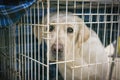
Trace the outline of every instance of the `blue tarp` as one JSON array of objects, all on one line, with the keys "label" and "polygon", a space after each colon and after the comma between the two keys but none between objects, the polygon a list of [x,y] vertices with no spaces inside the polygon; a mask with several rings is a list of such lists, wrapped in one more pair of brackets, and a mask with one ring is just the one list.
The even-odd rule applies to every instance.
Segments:
[{"label": "blue tarp", "polygon": [[35,0],[0,0],[0,27],[7,27],[12,25],[18,21],[21,17],[24,13],[25,15],[26,10],[27,12],[28,7],[29,7],[37,1]]}]

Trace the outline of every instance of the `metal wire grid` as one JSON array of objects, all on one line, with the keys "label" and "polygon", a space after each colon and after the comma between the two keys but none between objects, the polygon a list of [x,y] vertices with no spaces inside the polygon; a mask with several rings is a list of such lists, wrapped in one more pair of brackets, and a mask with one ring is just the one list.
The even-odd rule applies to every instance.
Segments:
[{"label": "metal wire grid", "polygon": [[17,68],[16,64],[16,60],[17,60],[16,56],[16,52],[15,48],[16,50],[15,45],[16,45],[15,42],[15,27],[12,27],[8,28],[0,28],[0,77],[4,77],[2,78],[6,80],[7,79],[13,80],[12,79],[14,80],[16,76],[17,72],[16,66]]},{"label": "metal wire grid", "polygon": [[[67,75],[66,72],[66,65],[67,63],[72,61],[73,60],[68,61],[64,61],[51,63],[49,61],[49,46],[46,46],[46,44],[49,45],[49,41],[51,40],[49,35],[49,31],[45,32],[44,29],[46,26],[49,30],[49,20],[49,16],[51,12],[57,12],[58,17],[60,11],[65,11],[66,15],[65,17],[67,18],[67,13],[69,12],[73,12],[73,15],[76,15],[82,18],[88,26],[91,29],[95,30],[97,34],[100,38],[104,46],[106,46],[116,40],[118,36],[119,30],[118,20],[120,15],[120,2],[114,3],[108,3],[103,1],[102,3],[99,1],[76,1],[78,0],[71,1],[65,0],[67,1],[56,0],[58,1],[52,1],[47,0],[49,1],[38,1],[37,4],[33,5],[26,14],[22,17],[20,21],[16,26],[16,33],[15,32],[14,33],[15,28],[10,30],[14,32],[9,32],[10,33],[8,42],[11,42],[6,47],[10,49],[7,52],[6,48],[2,48],[5,47],[5,44],[1,44],[0,48],[1,54],[4,50],[6,51],[4,55],[1,55],[0,61],[2,63],[0,64],[4,63],[4,65],[1,65],[0,69],[3,74],[4,72],[4,75],[8,76],[8,79],[13,80],[51,80],[53,79],[58,80],[62,80],[63,78],[59,72],[58,67],[59,64],[64,63],[65,65],[64,67],[65,71],[64,78],[65,80]],[[75,67],[72,71],[72,80],[74,80],[74,69],[77,68],[82,67],[86,67],[89,65],[82,65],[84,66],[79,66]],[[3,35],[2,34],[1,43],[5,43],[4,40],[6,41],[5,36],[7,35]],[[44,18],[47,13],[47,24],[44,24]],[[118,77],[119,73],[116,68],[116,77]],[[58,23],[50,23],[51,24],[58,24],[59,20],[59,18],[57,22]],[[73,46],[73,56],[75,51]],[[67,20],[66,22],[60,24],[67,24]],[[65,38],[65,42],[67,43],[67,38]],[[100,63],[95,63],[97,64],[90,64],[92,65],[96,65]],[[44,40],[48,40],[45,44]],[[116,61],[114,62],[119,63],[119,60]],[[80,75],[80,76],[82,80],[82,75]],[[7,54],[7,58],[6,56],[3,56]],[[89,80],[89,74],[88,76],[88,80]],[[58,60],[58,54],[56,57],[57,57]],[[57,32],[57,36],[59,36]],[[69,44],[64,44],[67,45]],[[65,54],[66,56],[66,51]],[[7,59],[9,56],[8,60]]]}]

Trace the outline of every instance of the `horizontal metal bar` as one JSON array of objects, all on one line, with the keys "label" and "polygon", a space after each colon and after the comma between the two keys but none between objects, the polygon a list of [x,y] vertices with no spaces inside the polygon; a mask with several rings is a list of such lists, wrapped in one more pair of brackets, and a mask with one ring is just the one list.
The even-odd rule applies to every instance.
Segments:
[{"label": "horizontal metal bar", "polygon": [[54,62],[48,63],[51,65],[56,64],[65,63],[74,62],[74,60],[69,60],[67,61],[62,61]]},{"label": "horizontal metal bar", "polygon": [[23,55],[25,54],[19,54],[22,56],[29,59],[38,63],[46,67],[48,67],[48,65],[44,65],[46,64],[39,62],[41,61],[37,61],[37,60],[32,58],[29,56]]}]

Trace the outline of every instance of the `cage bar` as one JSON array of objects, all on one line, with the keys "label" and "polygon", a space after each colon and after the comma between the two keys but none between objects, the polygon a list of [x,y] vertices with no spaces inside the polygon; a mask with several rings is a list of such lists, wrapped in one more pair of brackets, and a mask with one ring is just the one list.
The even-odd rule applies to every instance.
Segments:
[{"label": "cage bar", "polygon": [[[85,70],[89,71],[85,74],[88,76],[84,79],[87,80],[97,80],[97,73],[99,73],[98,69],[100,66],[101,72],[101,79],[105,78],[104,77],[104,65],[108,63],[107,72],[107,79],[105,80],[120,80],[120,67],[119,69],[120,63],[119,47],[120,27],[120,1],[118,0],[38,0],[36,3],[31,6],[21,18],[18,23],[13,26],[5,28],[0,28],[0,77],[5,78],[5,80],[70,80],[83,80],[84,76]],[[84,49],[85,45],[84,43],[84,39],[82,37],[81,44],[82,42],[81,47],[82,46],[80,51],[81,61],[77,61],[76,56],[77,51],[76,50],[76,31],[78,30],[75,30],[78,24],[79,25],[84,26],[84,23],[88,28],[90,32],[89,33],[90,39],[93,35],[92,29],[95,32],[99,39],[101,43],[100,45],[102,45],[109,60],[104,62],[97,62],[98,58],[97,60],[98,55],[96,54],[94,58],[95,58],[95,63],[92,63],[91,52],[89,52],[93,49],[90,43],[88,45],[88,60],[87,65],[83,59],[85,57],[85,53]],[[73,29],[73,33],[69,34],[70,33],[66,33],[69,26],[67,25],[71,24],[75,26],[71,29]],[[60,43],[62,43],[64,50],[63,48],[63,53],[60,55],[59,51]],[[92,71],[96,74],[94,74],[93,79],[91,79],[91,69],[92,65],[95,69]],[[54,55],[51,50],[54,43],[56,46],[55,48],[56,50]],[[76,16],[77,16],[83,20],[84,22],[76,22]],[[70,53],[68,53],[69,49],[71,51],[72,55],[70,60],[67,60],[68,57]],[[55,30],[54,29],[52,33],[50,30],[51,28],[50,26],[54,26]],[[80,75],[76,78],[77,69],[79,73],[80,70]],[[69,36],[72,36],[71,40],[71,43],[68,43],[69,40]],[[73,16],[70,23],[68,18],[71,16]],[[62,26],[64,28],[62,32],[63,33],[60,33],[61,29]],[[81,65],[77,65],[77,62],[81,62]],[[52,19],[53,14],[55,19],[52,23],[53,17]],[[64,16],[65,20],[63,22],[62,19],[63,16]],[[85,27],[83,30],[84,36],[85,34]],[[61,12],[65,14],[64,15],[62,16],[61,17]],[[72,49],[70,49],[70,44],[72,44]],[[52,60],[51,62],[51,56],[52,54],[52,59],[54,58],[53,62]],[[72,67],[68,68],[69,64]],[[63,69],[59,67],[62,67],[59,65],[62,65]],[[81,35],[77,35],[78,38]],[[64,57],[64,59],[60,60],[60,59]],[[70,74],[68,74],[68,73],[70,69]],[[52,42],[55,41],[56,36],[56,42]]]}]

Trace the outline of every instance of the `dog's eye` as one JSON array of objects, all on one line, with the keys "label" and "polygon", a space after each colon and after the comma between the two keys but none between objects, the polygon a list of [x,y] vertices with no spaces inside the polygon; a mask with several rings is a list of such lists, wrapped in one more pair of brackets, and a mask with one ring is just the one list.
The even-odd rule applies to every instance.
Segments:
[{"label": "dog's eye", "polygon": [[73,28],[69,27],[67,29],[67,33],[73,33]]},{"label": "dog's eye", "polygon": [[49,29],[50,32],[54,30],[54,26],[52,24],[51,26],[50,24]]}]

